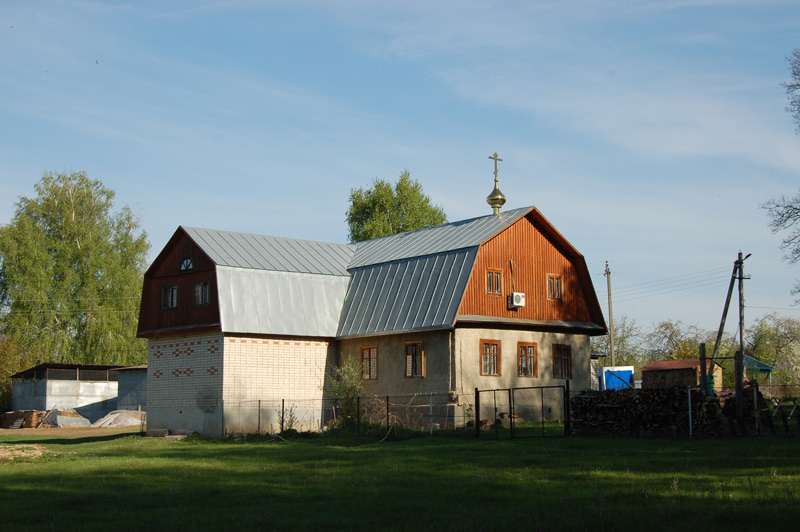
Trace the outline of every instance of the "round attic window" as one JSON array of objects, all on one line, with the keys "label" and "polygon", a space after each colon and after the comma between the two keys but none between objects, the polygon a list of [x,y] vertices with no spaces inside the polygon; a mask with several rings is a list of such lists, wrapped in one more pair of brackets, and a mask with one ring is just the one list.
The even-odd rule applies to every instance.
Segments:
[{"label": "round attic window", "polygon": [[191,257],[185,257],[181,262],[180,267],[180,271],[185,271],[192,270],[193,268],[193,261]]}]

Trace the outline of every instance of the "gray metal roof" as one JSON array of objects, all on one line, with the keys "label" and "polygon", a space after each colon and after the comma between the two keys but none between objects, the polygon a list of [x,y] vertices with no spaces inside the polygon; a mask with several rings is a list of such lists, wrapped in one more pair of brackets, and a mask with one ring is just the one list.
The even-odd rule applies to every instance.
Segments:
[{"label": "gray metal roof", "polygon": [[216,265],[252,269],[330,275],[348,275],[347,266],[356,250],[356,245],[319,242],[236,232],[184,227],[182,228]]},{"label": "gray metal roof", "polygon": [[436,328],[452,327],[478,250],[474,247],[445,252],[359,268],[351,269],[352,279],[343,307],[337,336],[341,338],[377,334]]},{"label": "gray metal roof", "polygon": [[526,207],[485,216],[405,233],[398,234],[359,243],[355,255],[349,265],[350,269],[371,265],[478,246],[531,211],[534,207]]},{"label": "gray metal roof", "polygon": [[335,337],[350,276],[339,276],[263,270],[224,266],[217,266],[217,286],[222,332],[327,337]]}]

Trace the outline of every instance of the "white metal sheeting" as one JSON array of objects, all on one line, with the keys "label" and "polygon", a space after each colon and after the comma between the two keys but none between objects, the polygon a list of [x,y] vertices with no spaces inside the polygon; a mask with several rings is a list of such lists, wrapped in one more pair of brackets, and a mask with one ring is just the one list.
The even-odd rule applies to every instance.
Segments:
[{"label": "white metal sheeting", "polygon": [[396,332],[452,327],[478,250],[475,247],[385,263],[370,267],[351,269],[352,279],[343,308],[338,333],[339,338]]},{"label": "white metal sheeting", "polygon": [[327,337],[335,336],[350,276],[321,275],[217,266],[217,285],[222,332]]},{"label": "white metal sheeting", "polygon": [[355,245],[311,241],[235,232],[183,227],[184,230],[216,265],[263,270],[332,275],[348,275],[347,266],[356,250]]}]

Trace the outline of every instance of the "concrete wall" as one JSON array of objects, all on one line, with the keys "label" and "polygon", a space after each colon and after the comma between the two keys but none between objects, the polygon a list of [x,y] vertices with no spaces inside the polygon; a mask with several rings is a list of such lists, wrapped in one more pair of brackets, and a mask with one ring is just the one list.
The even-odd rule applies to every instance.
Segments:
[{"label": "concrete wall", "polygon": [[12,410],[48,410],[55,407],[73,409],[92,422],[96,421],[117,408],[118,382],[86,381],[41,380],[14,383],[12,390]]},{"label": "concrete wall", "polygon": [[146,410],[147,372],[146,368],[136,369],[119,371],[117,408],[121,410]]}]

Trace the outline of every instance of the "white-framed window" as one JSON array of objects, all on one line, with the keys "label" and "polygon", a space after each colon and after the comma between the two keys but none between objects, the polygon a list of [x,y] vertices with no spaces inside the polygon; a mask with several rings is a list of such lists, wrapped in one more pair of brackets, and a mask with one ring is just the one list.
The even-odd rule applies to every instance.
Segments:
[{"label": "white-framed window", "polygon": [[486,283],[487,294],[498,295],[502,294],[502,272],[498,270],[491,269],[486,272],[487,285]]},{"label": "white-framed window", "polygon": [[162,293],[162,309],[172,309],[177,308],[178,304],[178,285],[168,285],[163,288]]}]

